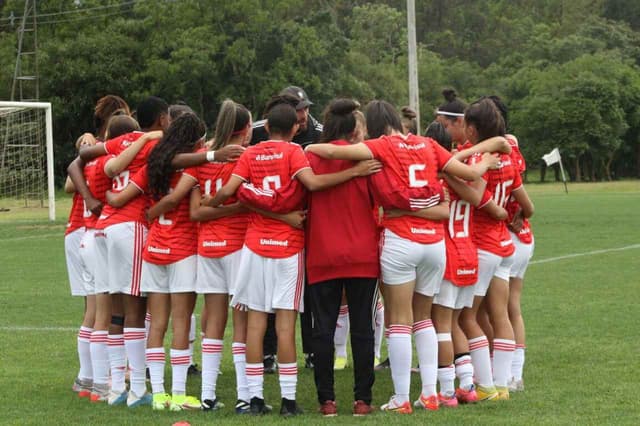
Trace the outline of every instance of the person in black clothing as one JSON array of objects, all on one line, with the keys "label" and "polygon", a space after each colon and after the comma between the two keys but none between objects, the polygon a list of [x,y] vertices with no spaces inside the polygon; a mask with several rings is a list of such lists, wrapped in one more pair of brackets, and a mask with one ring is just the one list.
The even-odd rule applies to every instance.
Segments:
[{"label": "person in black clothing", "polygon": [[[293,102],[296,102],[295,107],[298,117],[299,131],[291,141],[304,147],[318,141],[322,133],[323,127],[321,123],[309,114],[309,107],[313,104],[309,99],[306,93],[302,88],[295,86],[289,86],[281,91],[279,95],[289,95]],[[277,338],[275,328],[275,315],[270,313],[263,343],[264,361],[264,373],[275,373],[277,366],[276,356],[277,350]],[[302,345],[305,356],[305,368],[313,368],[313,352],[311,344],[312,320],[310,309],[305,309],[305,312],[300,314],[301,322]],[[262,141],[268,140],[268,135],[264,126],[266,120],[261,120],[253,123],[253,131],[250,145],[254,145]],[[304,292],[304,305],[309,307],[308,292]]]}]

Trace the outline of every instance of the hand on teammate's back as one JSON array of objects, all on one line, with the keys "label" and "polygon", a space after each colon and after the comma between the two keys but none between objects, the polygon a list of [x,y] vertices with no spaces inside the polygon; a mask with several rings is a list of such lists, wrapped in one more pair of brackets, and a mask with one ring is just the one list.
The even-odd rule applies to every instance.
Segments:
[{"label": "hand on teammate's back", "polygon": [[499,164],[500,164],[500,159],[498,154],[486,153],[485,152],[482,156],[482,162],[486,163],[489,169],[497,169]]},{"label": "hand on teammate's back", "polygon": [[103,206],[102,202],[97,199],[93,197],[89,198],[90,199],[85,200],[86,208],[87,210],[91,211],[92,214],[96,216],[100,216],[101,211],[103,207]]},{"label": "hand on teammate's back", "polygon": [[215,162],[225,162],[236,161],[242,154],[245,150],[245,148],[239,145],[228,145],[215,151]]},{"label": "hand on teammate's back", "polygon": [[377,160],[364,160],[358,162],[354,168],[358,176],[367,176],[379,172],[382,168],[382,163]]},{"label": "hand on teammate's back", "polygon": [[300,229],[304,229],[304,222],[306,218],[306,211],[292,211],[292,212],[285,214],[283,218],[287,224],[295,228]]}]

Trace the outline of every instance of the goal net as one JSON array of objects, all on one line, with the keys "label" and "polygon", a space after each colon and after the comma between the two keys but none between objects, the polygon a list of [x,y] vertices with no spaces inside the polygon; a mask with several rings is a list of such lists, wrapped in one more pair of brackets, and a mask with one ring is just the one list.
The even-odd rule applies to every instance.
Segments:
[{"label": "goal net", "polygon": [[55,220],[55,210],[53,168],[52,112],[50,103],[30,102],[0,102],[0,221],[10,219],[35,220],[42,219],[48,216],[49,220]]}]

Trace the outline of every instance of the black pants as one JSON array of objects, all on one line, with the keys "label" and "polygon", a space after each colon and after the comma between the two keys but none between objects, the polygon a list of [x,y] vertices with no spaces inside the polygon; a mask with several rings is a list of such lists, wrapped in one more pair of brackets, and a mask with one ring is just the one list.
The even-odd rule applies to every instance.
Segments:
[{"label": "black pants", "polygon": [[376,278],[349,278],[332,280],[314,284],[306,287],[309,297],[310,306],[313,317],[313,350],[315,358],[315,364],[314,375],[319,403],[329,400],[335,400],[334,383],[334,337],[341,301],[343,289],[345,290],[349,309],[351,343],[354,369],[354,399],[370,404],[372,399],[372,387],[375,380],[374,369],[374,317],[378,294]]},{"label": "black pants", "polygon": [[[304,294],[304,312],[300,314],[300,322],[302,341],[302,347],[305,354],[313,353],[312,343],[312,318],[311,309],[309,305],[309,292],[307,291],[309,287],[306,287]],[[269,314],[268,319],[266,332],[263,341],[263,353],[265,356],[270,355],[275,355],[277,352],[277,336],[275,328],[275,314]]]}]

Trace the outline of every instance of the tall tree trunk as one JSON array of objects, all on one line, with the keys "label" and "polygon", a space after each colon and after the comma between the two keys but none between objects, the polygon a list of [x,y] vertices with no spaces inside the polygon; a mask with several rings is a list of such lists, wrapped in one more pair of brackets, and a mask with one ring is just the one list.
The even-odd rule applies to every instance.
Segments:
[{"label": "tall tree trunk", "polygon": [[581,167],[580,163],[581,159],[579,155],[577,155],[575,161],[575,182],[580,182],[582,181],[581,176]]}]

